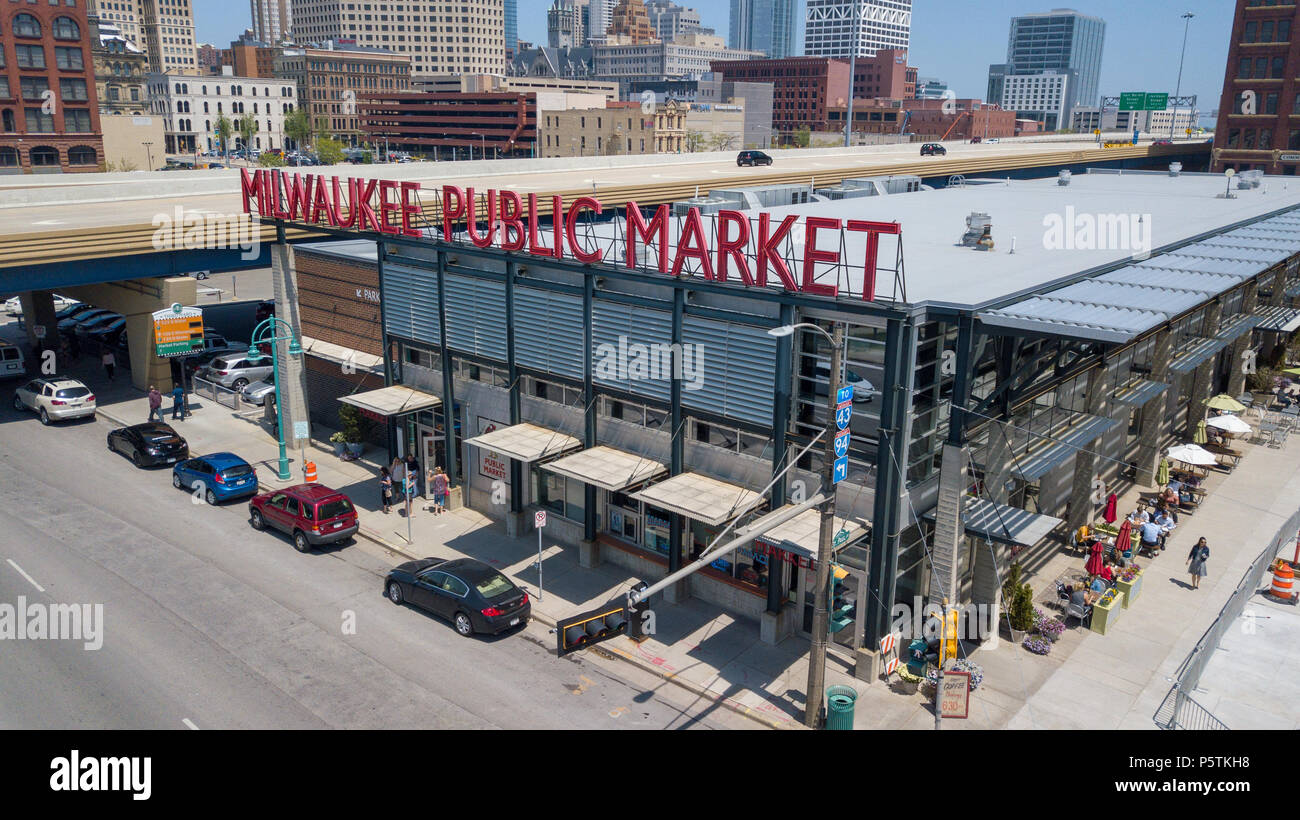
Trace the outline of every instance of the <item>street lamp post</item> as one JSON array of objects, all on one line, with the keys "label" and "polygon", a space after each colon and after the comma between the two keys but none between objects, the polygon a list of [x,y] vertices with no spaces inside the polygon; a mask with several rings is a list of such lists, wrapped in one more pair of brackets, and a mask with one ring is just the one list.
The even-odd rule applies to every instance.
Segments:
[{"label": "street lamp post", "polygon": [[[281,397],[281,386],[284,380],[278,372],[278,355],[277,342],[289,341],[288,353],[294,357],[301,356],[302,350],[298,338],[293,334],[292,327],[282,319],[272,316],[263,321],[253,330],[248,357],[250,364],[255,364],[264,357],[260,352],[259,344],[270,343],[275,385],[275,396],[279,444],[278,476],[280,480],[289,480],[291,476],[288,463],[284,426],[284,415]],[[282,324],[287,328],[288,336],[275,336],[276,324]]]},{"label": "street lamp post", "polygon": [[833,470],[835,458],[836,409],[842,363],[843,326],[836,322],[832,336],[816,324],[801,323],[770,329],[768,334],[779,337],[786,336],[801,328],[816,330],[831,343],[827,409],[827,427],[822,469],[822,492],[826,497],[821,509],[816,571],[815,597],[807,689],[805,701],[804,724],[811,728],[815,727],[822,708],[829,626],[828,612],[830,575],[834,530],[835,495]]},{"label": "street lamp post", "polygon": [[147,154],[147,163],[148,167],[146,170],[152,171],[152,164],[151,147],[153,143],[150,141],[146,141],[141,143],[146,150]]},{"label": "street lamp post", "polygon": [[846,111],[845,142],[845,147],[851,147],[851,139],[854,102],[854,88],[856,64],[856,53],[858,45],[858,0],[853,0],[851,13],[852,17],[850,29],[850,54],[848,98],[848,103]]},{"label": "street lamp post", "polygon": [[1187,38],[1191,20],[1195,15],[1189,11],[1180,16],[1185,20],[1185,29],[1176,88],[1170,127],[1170,139],[1173,140],[1174,136],[1176,116],[1178,108],[1177,101],[1181,91],[1181,75],[1183,71]]}]

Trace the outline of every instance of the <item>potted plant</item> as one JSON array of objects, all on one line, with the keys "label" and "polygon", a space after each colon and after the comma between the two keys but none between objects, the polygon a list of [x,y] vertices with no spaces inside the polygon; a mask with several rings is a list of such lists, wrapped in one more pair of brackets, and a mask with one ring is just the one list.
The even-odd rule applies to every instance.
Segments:
[{"label": "potted plant", "polygon": [[982,667],[965,658],[956,661],[953,667],[955,671],[960,671],[970,673],[970,690],[975,691],[982,682],[984,675]]},{"label": "potted plant", "polygon": [[1065,629],[1065,624],[1053,618],[1045,618],[1038,626],[1037,631],[1040,636],[1050,642],[1056,642],[1063,633]]},{"label": "potted plant", "polygon": [[1132,562],[1129,566],[1122,568],[1116,578],[1116,587],[1125,594],[1122,603],[1122,608],[1128,609],[1132,602],[1141,593],[1143,571],[1138,563]]},{"label": "potted plant", "polygon": [[1042,655],[1046,655],[1050,653],[1051,649],[1051,642],[1042,637],[1034,636],[1028,636],[1022,641],[1022,645],[1027,649],[1035,654]]},{"label": "potted plant", "polygon": [[341,431],[332,434],[329,439],[330,442],[333,446],[334,454],[337,458],[342,456],[346,445],[346,435]]},{"label": "potted plant", "polygon": [[905,694],[914,694],[918,691],[922,678],[912,673],[906,665],[901,664],[896,670],[899,679],[894,688]]},{"label": "potted plant", "polygon": [[1015,563],[1011,567],[1002,589],[1003,600],[1007,611],[1008,627],[1013,641],[1019,643],[1035,626],[1032,588],[1029,584],[1021,582],[1022,570],[1019,564]]},{"label": "potted plant", "polygon": [[366,434],[365,420],[358,409],[350,405],[342,404],[339,410],[339,415],[343,428],[340,432],[348,450],[352,455],[358,457],[363,453]]}]

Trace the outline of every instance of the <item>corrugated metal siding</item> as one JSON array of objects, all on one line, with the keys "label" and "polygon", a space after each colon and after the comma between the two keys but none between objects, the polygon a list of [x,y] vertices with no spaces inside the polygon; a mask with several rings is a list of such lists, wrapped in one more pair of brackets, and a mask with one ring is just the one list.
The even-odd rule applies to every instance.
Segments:
[{"label": "corrugated metal siding", "polygon": [[[1118,422],[1108,417],[1080,415],[1080,420],[1072,426],[1053,434],[1053,441],[1028,456],[1016,454],[1011,473],[1025,481],[1032,482],[1044,476],[1073,456],[1078,448],[1085,447],[1115,426]],[[1044,501],[1043,509],[1054,509]]]},{"label": "corrugated metal siding", "polygon": [[447,342],[449,349],[504,361],[507,357],[505,283],[489,280],[446,275]]},{"label": "corrugated metal siding", "polygon": [[441,332],[439,318],[437,281],[427,271],[394,264],[385,264],[383,268],[383,289],[382,298],[385,326],[389,334],[438,346]]},{"label": "corrugated metal siding", "polygon": [[[598,301],[593,304],[593,340],[592,353],[596,369],[595,382],[666,403],[671,397],[671,358],[668,352],[672,339],[672,316],[669,312],[638,309],[631,306]],[[647,377],[627,371],[648,365]],[[633,348],[635,344],[645,348]]]},{"label": "corrugated metal siding", "polygon": [[701,386],[699,390],[683,389],[683,405],[696,409],[760,424],[770,424],[773,410],[773,388],[776,360],[777,340],[767,334],[764,329],[735,323],[721,322],[686,316],[683,329],[683,339],[686,344],[694,345],[696,366],[700,371]]},{"label": "corrugated metal siding", "polygon": [[[517,362],[521,366],[580,380],[583,375],[582,351],[584,346],[582,308],[582,302],[569,295],[546,292],[539,289],[516,286],[515,291],[515,338]],[[504,314],[501,334],[504,340]],[[504,347],[500,358],[505,358]]]},{"label": "corrugated metal siding", "polygon": [[1181,346],[1181,352],[1170,365],[1170,372],[1177,374],[1188,374],[1222,350],[1227,344],[1226,340],[1210,338],[1198,337],[1186,340]]}]

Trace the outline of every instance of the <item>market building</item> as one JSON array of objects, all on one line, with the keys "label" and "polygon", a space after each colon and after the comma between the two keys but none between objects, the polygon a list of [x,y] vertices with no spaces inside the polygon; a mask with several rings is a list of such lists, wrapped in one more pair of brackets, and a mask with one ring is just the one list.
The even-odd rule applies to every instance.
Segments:
[{"label": "market building", "polygon": [[[595,200],[490,192],[430,191],[393,183],[347,224],[359,186],[319,187],[289,204],[271,173],[244,179],[246,205],[288,225],[308,224],[348,240],[298,251],[297,287],[319,293],[373,276],[380,302],[309,336],[327,339],[335,359],[378,349],[384,386],[339,397],[389,424],[391,448],[446,467],[464,503],[522,535],[538,509],[549,511],[547,536],[578,551],[584,568],[608,562],[650,581],[684,565],[733,524],[742,530],[763,513],[798,503],[818,492],[827,416],[830,346],[815,328],[777,337],[768,331],[800,323],[845,330],[845,378],[854,388],[845,474],[836,486],[836,558],[852,608],[833,642],[850,653],[865,649],[891,630],[891,607],[930,590],[929,551],[939,516],[957,515],[966,537],[957,555],[960,602],[997,603],[999,577],[1011,559],[1035,567],[1062,548],[1068,531],[1097,513],[1099,484],[1108,493],[1133,483],[1151,487],[1161,449],[1190,435],[1212,394],[1244,392],[1248,352],[1300,324],[1300,311],[1283,302],[1300,281],[1300,192],[1269,184],[1227,198],[1218,175],[1096,170],[1059,179],[971,181],[944,189],[838,199],[792,194],[783,206],[764,188],[763,206],[701,214],[690,203],[609,213]],[[817,517],[811,510],[666,591],[669,602],[693,596],[754,621],[766,641],[810,632]],[[356,306],[351,284],[329,299]],[[333,285],[312,269],[328,256]],[[959,448],[960,461],[945,461],[946,444]]]}]

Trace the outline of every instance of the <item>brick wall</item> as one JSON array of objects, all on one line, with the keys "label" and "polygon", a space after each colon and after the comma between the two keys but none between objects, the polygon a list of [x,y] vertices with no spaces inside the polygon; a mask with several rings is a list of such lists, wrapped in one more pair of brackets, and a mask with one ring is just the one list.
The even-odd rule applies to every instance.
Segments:
[{"label": "brick wall", "polygon": [[377,356],[382,354],[378,274],[377,265],[347,260],[295,249],[302,331],[305,336]]},{"label": "brick wall", "polygon": [[[305,365],[310,418],[313,423],[326,426],[332,430],[338,430],[342,424],[337,413],[340,406],[339,397],[384,387],[383,376],[359,370],[352,374],[345,374],[338,363],[307,355],[303,358]],[[373,423],[371,427],[371,433],[368,442],[377,446],[386,446],[386,427],[381,423]]]}]

